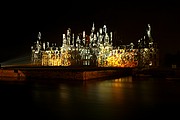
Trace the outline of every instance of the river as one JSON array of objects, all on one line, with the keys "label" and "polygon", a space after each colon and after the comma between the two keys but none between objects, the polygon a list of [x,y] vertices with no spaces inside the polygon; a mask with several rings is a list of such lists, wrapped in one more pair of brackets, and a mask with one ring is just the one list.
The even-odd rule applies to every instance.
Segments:
[{"label": "river", "polygon": [[158,78],[134,78],[129,76],[116,79],[106,79],[83,81],[65,81],[61,80],[57,81],[46,81],[28,82],[22,83],[4,82],[0,82],[0,99],[1,117],[5,119],[13,118],[14,119],[50,119],[52,120],[57,119],[68,120],[66,119],[101,120],[114,120],[153,119],[163,119],[167,118],[174,119],[179,119],[180,97],[180,79],[173,80],[169,80]]}]

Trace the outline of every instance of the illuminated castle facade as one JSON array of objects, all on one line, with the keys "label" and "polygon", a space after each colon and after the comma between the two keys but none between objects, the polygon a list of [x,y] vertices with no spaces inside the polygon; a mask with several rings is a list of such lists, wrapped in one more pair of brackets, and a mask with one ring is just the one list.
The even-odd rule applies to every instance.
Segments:
[{"label": "illuminated castle facade", "polygon": [[121,45],[118,47],[113,47],[113,33],[111,32],[106,32],[108,31],[106,25],[105,25],[97,30],[95,30],[94,22],[93,24],[90,35],[87,35],[85,31],[82,32],[82,35],[78,35],[76,36],[72,33],[70,28],[67,29],[67,33],[63,35],[62,46],[57,46],[56,43],[51,44],[51,46],[49,42],[42,42],[41,39],[41,33],[39,32],[37,41],[32,47],[31,45],[32,54],[31,58],[32,64],[46,66],[86,66],[109,67],[142,67],[140,68],[149,67],[157,67],[159,64],[158,60],[159,61],[157,45],[154,42],[151,35],[151,28],[149,24],[148,23],[148,28],[146,32],[146,35],[138,41],[138,44],[136,48],[135,47],[133,43],[131,43],[128,45]]}]

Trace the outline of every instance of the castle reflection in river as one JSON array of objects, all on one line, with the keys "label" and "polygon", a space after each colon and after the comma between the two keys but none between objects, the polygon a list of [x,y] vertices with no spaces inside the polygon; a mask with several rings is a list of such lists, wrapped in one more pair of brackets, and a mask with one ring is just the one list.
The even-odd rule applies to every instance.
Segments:
[{"label": "castle reflection in river", "polygon": [[31,45],[32,54],[31,58],[32,64],[46,66],[87,66],[108,67],[157,67],[159,64],[158,60],[159,61],[157,45],[154,42],[151,35],[151,28],[149,24],[148,25],[148,29],[146,30],[146,34],[141,39],[137,41],[138,43],[136,48],[132,42],[128,45],[121,45],[117,47],[113,47],[113,32],[108,33],[106,25],[103,26],[103,27],[96,31],[95,29],[94,22],[93,24],[90,35],[87,35],[83,30],[82,34],[80,34],[76,36],[72,33],[70,28],[67,29],[67,33],[62,35],[64,36],[63,37],[62,46],[56,46],[56,43],[52,43],[51,46],[49,42],[42,42],[41,39],[41,33],[39,32],[37,41],[32,47]]}]

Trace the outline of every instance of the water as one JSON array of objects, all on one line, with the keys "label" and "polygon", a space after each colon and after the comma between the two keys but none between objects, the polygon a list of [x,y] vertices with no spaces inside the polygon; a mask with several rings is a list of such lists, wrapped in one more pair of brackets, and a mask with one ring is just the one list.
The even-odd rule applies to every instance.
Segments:
[{"label": "water", "polygon": [[5,119],[11,118],[16,119],[58,119],[67,120],[67,119],[102,120],[114,120],[151,119],[163,119],[167,118],[172,119],[179,119],[180,97],[180,80],[170,80],[150,78],[137,78],[135,79],[130,76],[117,79],[82,81],[77,81],[41,82],[16,83],[4,82],[0,82],[0,101],[1,117]]}]

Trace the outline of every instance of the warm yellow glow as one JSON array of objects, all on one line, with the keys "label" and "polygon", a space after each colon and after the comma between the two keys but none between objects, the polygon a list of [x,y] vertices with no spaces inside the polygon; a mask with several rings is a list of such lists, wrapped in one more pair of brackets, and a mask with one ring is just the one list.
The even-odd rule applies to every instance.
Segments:
[{"label": "warm yellow glow", "polygon": [[[104,55],[106,55],[108,52],[103,49],[101,49],[100,55],[98,59],[98,65],[102,67],[136,67],[138,62],[134,60],[135,55],[134,51],[130,52],[127,52],[123,49],[114,49],[113,51],[109,51],[109,55],[107,56]],[[106,57],[103,58],[103,55],[104,56]]]},{"label": "warm yellow glow", "polygon": [[[101,48],[101,50],[99,54],[97,62],[99,67],[136,67],[138,62],[135,59],[134,61],[135,53],[132,49],[132,52],[127,52],[123,49],[118,49],[110,50],[105,48]],[[54,52],[51,52],[47,51],[43,53],[42,58],[42,65],[47,66],[45,65],[52,66],[70,66],[72,62],[71,55],[68,51],[64,51],[60,54],[54,54]]]},{"label": "warm yellow glow", "polygon": [[[142,39],[138,40],[138,46],[135,50],[133,42],[128,45],[121,45],[115,48],[114,48],[112,40],[112,31],[109,35],[105,29],[104,32],[102,28],[101,27],[97,33],[94,32],[94,23],[90,35],[86,35],[84,30],[83,32],[83,36],[77,35],[76,40],[75,40],[74,36],[75,35],[71,33],[71,29],[69,27],[66,34],[63,34],[63,40],[62,45],[60,48],[53,44],[50,46],[48,41],[46,45],[45,43],[42,44],[40,40],[41,38],[41,34],[38,35],[38,39],[35,45],[31,47],[32,51],[32,63],[45,66],[60,66],[81,65],[85,65],[103,67],[137,67],[137,66],[141,68],[144,67],[153,67],[158,65],[159,64],[158,59],[159,59],[157,49],[153,47],[153,42],[150,33],[150,26],[147,27],[149,27],[148,32],[147,30],[150,42],[145,45],[144,44],[145,39]],[[104,27],[106,30],[106,25]],[[72,34],[72,38],[71,39],[71,34]]]},{"label": "warm yellow glow", "polygon": [[70,57],[72,56],[66,51],[61,54],[56,55],[56,54],[49,53],[47,52],[43,53],[42,60],[42,65],[45,66],[70,66],[71,64]]}]

